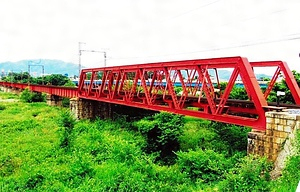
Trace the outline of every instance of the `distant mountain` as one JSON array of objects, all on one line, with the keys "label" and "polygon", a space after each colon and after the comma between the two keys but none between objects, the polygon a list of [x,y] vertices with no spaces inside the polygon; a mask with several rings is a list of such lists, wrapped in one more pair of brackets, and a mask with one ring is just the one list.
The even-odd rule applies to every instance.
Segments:
[{"label": "distant mountain", "polygon": [[[37,75],[38,76],[42,74],[42,66],[44,66],[44,73],[47,74],[64,74],[62,75],[68,74],[68,76],[71,76],[78,75],[78,64],[70,63],[59,60],[39,59],[41,60],[23,60],[15,62],[4,62],[0,63],[0,69],[2,73],[3,69],[5,73],[9,72],[10,71],[16,72],[18,73],[24,71],[22,72],[28,71],[28,65],[30,65],[30,72]],[[34,66],[37,65],[39,66]]]},{"label": "distant mountain", "polygon": [[[30,70],[31,74],[38,76],[42,75],[42,67],[40,66],[44,66],[44,73],[47,74],[64,74],[62,75],[68,74],[68,76],[71,76],[78,75],[78,64],[70,63],[59,60],[39,59],[41,60],[23,60],[16,62],[4,62],[0,63],[0,70],[5,72],[6,73],[10,71],[16,72],[18,73],[22,71],[24,71],[22,72],[28,71],[28,65],[30,65]],[[229,80],[230,76],[231,76],[232,72],[227,70],[218,70],[219,79],[222,80]],[[264,74],[255,74],[258,79],[262,77],[267,77],[271,78],[272,77]],[[215,76],[215,72],[212,70],[210,70],[210,74],[211,76]],[[35,65],[40,65],[38,66],[33,66]]]}]

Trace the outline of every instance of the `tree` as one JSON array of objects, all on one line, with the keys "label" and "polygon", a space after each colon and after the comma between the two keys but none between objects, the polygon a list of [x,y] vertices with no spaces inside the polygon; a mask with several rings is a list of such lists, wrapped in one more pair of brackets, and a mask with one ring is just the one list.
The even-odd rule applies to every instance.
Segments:
[{"label": "tree", "polygon": [[184,122],[182,116],[170,114],[171,113],[162,112],[149,117],[147,117],[135,123],[136,128],[146,137],[147,145],[145,149],[147,153],[156,153],[160,154],[157,160],[161,160],[167,164],[172,164],[176,156],[174,153],[179,150],[179,137],[182,133],[182,129]]},{"label": "tree", "polygon": [[[53,75],[45,76],[44,79],[44,83],[47,84],[58,86],[62,86],[69,82],[70,81],[69,78],[63,75],[59,74],[51,74]],[[41,84],[41,82],[39,81],[38,84]],[[39,77],[39,79],[40,81],[41,79],[41,77]]]},{"label": "tree", "polygon": [[42,77],[34,77],[30,76],[28,72],[14,73],[16,72],[10,72],[7,76],[2,78],[2,80],[6,82],[23,83],[39,84],[52,85],[59,86],[63,86],[66,84],[70,84],[70,82],[71,82],[69,78],[63,75],[59,74],[54,74]]},{"label": "tree", "polygon": [[[274,86],[272,92],[271,90],[270,94],[268,98],[268,101],[272,102],[276,102],[277,100],[277,91],[285,92],[285,95],[280,97],[280,102],[285,103],[291,103],[289,104],[295,103],[291,92],[287,85],[286,81],[284,79],[280,82],[276,82]],[[299,87],[300,87],[300,73],[297,73],[294,69],[292,72],[294,76]]]}]

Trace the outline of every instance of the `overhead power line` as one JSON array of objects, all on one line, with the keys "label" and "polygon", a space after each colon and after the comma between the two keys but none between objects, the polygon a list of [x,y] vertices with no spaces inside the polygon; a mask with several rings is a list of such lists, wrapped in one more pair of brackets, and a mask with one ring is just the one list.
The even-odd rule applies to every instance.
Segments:
[{"label": "overhead power line", "polygon": [[153,56],[139,57],[135,57],[117,58],[110,58],[110,60],[117,60],[130,59],[147,58],[160,57],[167,56],[171,56],[180,55],[197,53],[215,51],[224,50],[237,48],[244,47],[248,47],[258,45],[260,45],[274,43],[286,41],[299,40],[300,38],[300,33],[295,33],[297,34],[291,34],[286,36],[286,38],[276,39],[274,40],[258,41],[250,43],[246,43],[238,45],[235,45],[223,47],[206,49],[195,51],[178,53],[170,54],[159,55]]},{"label": "overhead power line", "polygon": [[218,2],[222,0],[217,0],[209,3],[208,3],[196,8],[190,10],[179,14],[172,17],[169,19],[172,19],[183,16],[184,15],[188,14],[195,11],[208,6]]}]

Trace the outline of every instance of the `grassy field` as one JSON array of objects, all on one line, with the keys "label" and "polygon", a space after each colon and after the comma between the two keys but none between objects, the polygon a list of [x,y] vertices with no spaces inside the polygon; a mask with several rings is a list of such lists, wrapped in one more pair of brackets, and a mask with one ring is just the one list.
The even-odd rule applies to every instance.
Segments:
[{"label": "grassy field", "polygon": [[[278,191],[293,191],[299,178],[299,151],[291,160],[282,178],[271,182],[268,173],[272,167],[265,159],[246,156],[245,147],[247,143],[247,128],[223,125],[188,117],[183,118],[183,126],[174,127],[171,122],[182,119],[165,116],[172,119],[168,122],[162,122],[159,115],[153,119],[145,119],[138,122],[126,122],[122,119],[114,121],[106,120],[96,120],[92,122],[88,120],[75,121],[66,109],[48,106],[44,103],[21,103],[16,95],[0,92],[0,191],[154,191]],[[179,148],[171,153],[174,159],[171,163],[160,156],[171,139],[177,139]],[[149,142],[149,135],[154,133],[158,134],[155,146]],[[174,135],[175,127],[179,134]]]}]

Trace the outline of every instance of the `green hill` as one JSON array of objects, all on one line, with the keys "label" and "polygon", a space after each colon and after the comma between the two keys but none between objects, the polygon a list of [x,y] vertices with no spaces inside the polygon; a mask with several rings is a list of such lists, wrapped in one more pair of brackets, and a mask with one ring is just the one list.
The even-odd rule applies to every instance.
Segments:
[{"label": "green hill", "polygon": [[44,73],[47,74],[67,74],[70,76],[78,75],[78,64],[70,63],[59,60],[39,59],[41,60],[24,60],[16,62],[4,62],[0,63],[0,70],[5,72],[6,73],[10,71],[16,72],[18,73],[23,71],[28,71],[28,65],[33,65],[30,68],[31,73],[35,74],[39,77],[42,73],[42,67],[40,66],[33,66],[36,65],[40,65],[44,66]]}]

